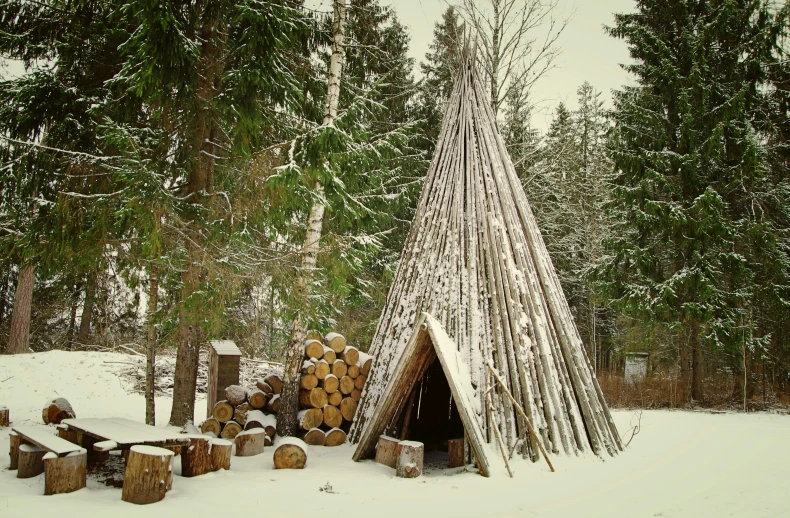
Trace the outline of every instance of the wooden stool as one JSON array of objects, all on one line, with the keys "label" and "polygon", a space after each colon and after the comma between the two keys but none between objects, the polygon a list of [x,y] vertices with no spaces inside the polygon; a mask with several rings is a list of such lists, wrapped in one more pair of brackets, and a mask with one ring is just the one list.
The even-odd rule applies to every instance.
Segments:
[{"label": "wooden stool", "polygon": [[172,451],[159,447],[135,445],[131,447],[126,466],[122,494],[122,501],[138,504],[146,504],[158,502],[164,498],[171,475],[171,462],[174,455]]},{"label": "wooden stool", "polygon": [[396,473],[396,477],[407,478],[415,478],[420,476],[423,471],[424,451],[424,447],[423,443],[412,441],[400,441],[397,446]]},{"label": "wooden stool", "polygon": [[65,493],[69,493],[80,489],[86,487],[87,463],[87,453],[84,449],[83,451],[70,453],[63,457],[59,457],[53,453],[47,453],[43,458],[45,477],[45,495],[51,495]]},{"label": "wooden stool", "polygon": [[44,472],[43,456],[48,452],[36,446],[28,444],[21,444],[18,449],[18,469],[17,478],[32,478]]},{"label": "wooden stool", "polygon": [[211,441],[211,456],[212,470],[217,471],[221,469],[230,470],[231,454],[233,442],[225,439],[212,438]]},{"label": "wooden stool", "polygon": [[265,440],[267,436],[264,428],[254,428],[240,433],[235,437],[236,449],[236,456],[253,456],[258,455],[264,452]]}]

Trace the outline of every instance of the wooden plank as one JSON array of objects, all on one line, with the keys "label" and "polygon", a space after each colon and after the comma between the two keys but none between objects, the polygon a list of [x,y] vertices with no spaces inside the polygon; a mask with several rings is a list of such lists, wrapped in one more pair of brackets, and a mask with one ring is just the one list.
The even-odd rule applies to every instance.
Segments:
[{"label": "wooden plank", "polygon": [[83,448],[57,436],[49,434],[33,427],[27,426],[15,426],[11,429],[18,434],[24,441],[35,445],[40,448],[53,453],[59,456],[64,456],[70,453],[84,451]]}]

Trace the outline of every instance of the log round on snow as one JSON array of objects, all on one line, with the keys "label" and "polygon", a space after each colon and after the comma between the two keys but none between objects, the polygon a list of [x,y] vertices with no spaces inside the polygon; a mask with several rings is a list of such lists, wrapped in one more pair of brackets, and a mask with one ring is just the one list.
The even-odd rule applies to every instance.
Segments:
[{"label": "log round on snow", "polygon": [[359,357],[359,353],[358,349],[352,346],[346,346],[339,356],[347,365],[356,365],[358,361]]},{"label": "log round on snow", "polygon": [[343,417],[341,411],[336,407],[328,404],[323,407],[323,420],[326,425],[331,428],[336,428],[342,425],[342,421]]},{"label": "log round on snow", "polygon": [[44,472],[43,456],[48,452],[36,446],[28,444],[20,444],[18,451],[18,457],[17,478],[29,478],[34,477]]},{"label": "log round on snow", "polygon": [[341,393],[345,396],[350,394],[354,390],[355,386],[355,380],[348,376],[344,376],[340,381],[339,385],[339,389]]},{"label": "log round on snow", "polygon": [[331,394],[337,391],[339,387],[339,381],[337,377],[333,374],[329,374],[318,382],[318,386],[324,390],[327,394]]},{"label": "log round on snow", "polygon": [[282,389],[283,382],[281,376],[275,374],[271,374],[264,379],[265,383],[270,386],[274,394],[280,394]]},{"label": "log round on snow", "polygon": [[333,428],[325,433],[326,438],[325,442],[325,446],[338,446],[343,444],[346,440],[346,433],[342,430],[338,428]]},{"label": "log round on snow", "polygon": [[216,403],[212,411],[212,417],[221,423],[224,423],[231,420],[234,414],[234,409],[232,405],[227,401],[223,400]]},{"label": "log round on snow", "polygon": [[320,359],[323,355],[323,344],[318,340],[310,339],[305,341],[304,352],[305,357],[316,360]]},{"label": "log round on snow", "polygon": [[45,406],[42,412],[42,417],[45,424],[60,424],[63,419],[75,418],[76,417],[75,413],[70,404],[65,398],[55,398],[48,402]]},{"label": "log round on snow", "polygon": [[308,430],[320,427],[324,421],[324,414],[322,410],[317,408],[310,408],[312,409],[302,410],[297,415],[297,422],[302,430]]},{"label": "log round on snow", "polygon": [[331,366],[327,361],[322,359],[315,363],[316,367],[315,374],[318,379],[323,379],[331,373]]},{"label": "log round on snow", "polygon": [[346,341],[343,335],[337,333],[332,332],[328,333],[324,339],[324,343],[339,355],[345,349],[346,345]]},{"label": "log round on snow", "polygon": [[231,456],[233,443],[229,440],[216,438],[211,440],[211,457],[212,471],[217,471],[221,469],[230,470]]},{"label": "log round on snow", "polygon": [[243,430],[242,426],[234,421],[227,421],[220,435],[221,438],[226,439],[233,439]]},{"label": "log round on snow", "polygon": [[144,446],[136,445],[131,447],[126,464],[122,493],[122,501],[138,504],[147,504],[161,501],[165,495],[171,471],[172,452],[168,450],[151,446]]},{"label": "log round on snow", "polygon": [[87,472],[87,452],[84,450],[72,452],[63,457],[59,457],[53,453],[46,454],[43,459],[45,478],[45,495],[50,495],[68,493],[78,490],[86,486]]},{"label": "log round on snow", "polygon": [[189,445],[182,448],[181,461],[183,477],[190,477],[199,476],[212,471],[212,463],[210,451],[211,447],[211,438],[203,435],[189,435],[190,441]]},{"label": "log round on snow", "polygon": [[320,388],[315,388],[309,391],[301,390],[299,394],[299,406],[302,408],[315,408],[322,409],[328,402],[328,398],[326,392]]},{"label": "log round on snow", "polygon": [[331,366],[331,373],[335,375],[339,379],[346,375],[347,371],[347,364],[343,360],[337,359]]},{"label": "log round on snow", "polygon": [[222,429],[222,424],[214,417],[207,419],[201,424],[201,433],[213,433],[215,437],[219,437],[221,433]]},{"label": "log round on snow", "polygon": [[325,442],[325,433],[318,428],[314,428],[305,432],[302,437],[303,440],[306,444],[316,446],[324,446]]},{"label": "log round on snow", "polygon": [[352,422],[358,405],[356,401],[351,397],[343,398],[339,406],[340,411],[344,420]]},{"label": "log round on snow", "polygon": [[226,387],[224,392],[226,401],[234,406],[240,405],[246,401],[246,389],[239,385],[231,385]]},{"label": "log round on snow", "polygon": [[307,446],[302,440],[295,438],[284,438],[278,445],[275,450],[273,457],[273,462],[276,469],[303,469],[307,461]]},{"label": "log round on snow", "polygon": [[268,399],[265,393],[257,388],[249,389],[247,396],[249,404],[253,409],[263,409],[265,406]]},{"label": "log round on snow", "polygon": [[328,394],[328,404],[335,406],[339,406],[343,398],[343,394],[341,392],[337,391],[330,394]]},{"label": "log round on snow", "polygon": [[236,456],[254,456],[263,453],[265,444],[265,440],[267,436],[264,429],[260,428],[247,430],[240,433],[235,437],[236,449]]}]

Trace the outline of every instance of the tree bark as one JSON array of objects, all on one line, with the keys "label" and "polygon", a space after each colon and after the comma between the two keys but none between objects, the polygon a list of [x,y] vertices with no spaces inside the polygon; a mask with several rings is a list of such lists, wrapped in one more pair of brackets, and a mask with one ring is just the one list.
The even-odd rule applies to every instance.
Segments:
[{"label": "tree bark", "polygon": [[85,294],[85,299],[83,305],[83,310],[81,316],[77,339],[80,344],[87,344],[90,336],[90,331],[98,284],[98,274],[97,270],[91,270],[88,274],[86,283]]},{"label": "tree bark", "polygon": [[33,289],[35,280],[35,265],[26,265],[20,269],[17,284],[12,312],[9,341],[6,351],[7,354],[16,354],[30,352],[29,345],[29,336],[32,302]]},{"label": "tree bark", "polygon": [[[299,392],[299,373],[303,358],[303,346],[307,333],[302,317],[298,313],[293,322],[287,351],[282,394],[278,416],[278,435],[283,436],[296,436],[298,427],[297,419]],[[346,0],[334,0],[333,31],[333,40],[328,77],[328,85],[323,126],[331,126],[337,116],[343,61],[343,45],[346,15]],[[314,188],[315,200],[309,214],[300,275],[296,283],[297,294],[303,297],[309,296],[309,288],[313,272],[316,266],[325,208],[323,200],[324,194],[323,185],[317,180]]]},{"label": "tree bark", "polygon": [[701,345],[699,342],[699,324],[695,322],[692,325],[690,340],[690,345],[692,357],[691,374],[692,378],[691,385],[691,398],[695,401],[702,401],[704,397],[702,383],[702,372],[703,362]]},{"label": "tree bark", "polygon": [[[146,424],[151,425],[155,425],[155,374],[156,352],[156,329],[154,325],[154,315],[157,311],[158,299],[158,266],[155,261],[152,261],[149,270],[149,279],[148,306],[146,316],[146,375],[145,388],[146,410]],[[157,216],[156,226],[158,227],[159,221]]]}]

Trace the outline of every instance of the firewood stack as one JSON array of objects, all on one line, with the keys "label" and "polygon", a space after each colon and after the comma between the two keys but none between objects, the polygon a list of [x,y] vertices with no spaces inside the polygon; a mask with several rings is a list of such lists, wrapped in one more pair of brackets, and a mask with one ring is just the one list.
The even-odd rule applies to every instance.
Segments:
[{"label": "firewood stack", "polygon": [[201,424],[201,433],[212,433],[218,437],[233,440],[241,431],[259,428],[264,429],[266,434],[265,445],[271,445],[276,431],[276,415],[279,405],[279,396],[282,386],[282,378],[278,375],[272,374],[261,380],[257,381],[256,387],[248,388],[237,385],[231,385],[225,389],[225,400],[217,402],[212,411],[212,416]]},{"label": "firewood stack", "polygon": [[301,438],[309,445],[336,446],[344,443],[349,426],[354,417],[362,391],[373,362],[372,357],[347,344],[345,338],[337,333],[329,333],[323,338],[318,332],[310,331],[304,344],[305,358],[301,372],[299,405],[302,410],[298,414]]}]

